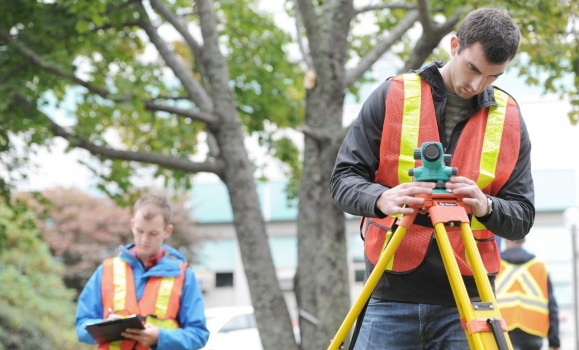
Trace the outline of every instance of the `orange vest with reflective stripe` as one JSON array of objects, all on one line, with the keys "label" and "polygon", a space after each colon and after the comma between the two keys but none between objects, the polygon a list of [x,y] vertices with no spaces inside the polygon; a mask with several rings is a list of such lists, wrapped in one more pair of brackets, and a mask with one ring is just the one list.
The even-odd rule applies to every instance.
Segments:
[{"label": "orange vest with reflective stripe", "polygon": [[[375,178],[376,182],[391,188],[403,183],[413,181],[407,170],[421,166],[421,160],[414,160],[414,149],[419,147],[425,142],[440,142],[438,124],[430,85],[421,79],[418,74],[410,73],[398,76],[392,80],[386,100],[386,109],[380,148],[380,162]],[[476,180],[478,186],[485,194],[496,195],[509,178],[516,164],[520,147],[520,124],[518,108],[515,101],[501,90],[495,89],[494,94],[497,105],[481,109],[469,118],[460,136],[450,166],[458,168],[458,175]],[[396,272],[406,272],[417,268],[423,260],[434,232],[433,228],[414,224],[409,227],[406,235],[386,269]],[[365,252],[370,262],[375,265],[382,251],[392,234],[391,228],[395,218],[387,217],[382,219],[374,218],[364,218],[362,224],[362,233],[365,238]],[[486,269],[490,273],[498,273],[500,265],[500,255],[493,233],[487,230],[473,215],[471,225],[478,249]],[[450,234],[455,230],[460,231],[460,227],[446,228],[462,275],[473,275],[465,256],[464,247],[460,234]]]},{"label": "orange vest with reflective stripe", "polygon": [[509,331],[518,328],[528,333],[545,338],[548,334],[549,326],[549,319],[548,296],[547,270],[545,264],[534,258],[527,262],[519,265],[501,261],[501,270],[496,279],[496,297],[500,310],[501,314],[505,321]]},{"label": "orange vest with reflective stripe", "polygon": [[[164,329],[175,329],[179,328],[177,317],[180,307],[180,300],[186,272],[187,263],[181,262],[181,274],[177,277],[149,277],[141,299],[137,301],[133,274],[130,264],[119,257],[106,259],[103,264],[103,274],[101,288],[104,318],[108,318],[111,309],[116,313],[123,311],[127,314],[136,314],[145,318],[146,322]],[[131,340],[123,340],[99,345],[97,349],[110,350],[129,350],[133,349],[142,350],[149,349],[149,347],[138,344]]]}]

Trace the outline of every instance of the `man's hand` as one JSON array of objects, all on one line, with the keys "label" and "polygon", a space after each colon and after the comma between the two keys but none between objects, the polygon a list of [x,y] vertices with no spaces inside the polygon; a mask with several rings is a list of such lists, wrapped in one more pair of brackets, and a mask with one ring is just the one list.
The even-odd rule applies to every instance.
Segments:
[{"label": "man's hand", "polygon": [[159,330],[156,326],[149,324],[145,324],[145,329],[139,329],[129,328],[125,330],[122,334],[123,337],[134,340],[145,346],[149,346],[157,344],[159,335]]},{"label": "man's hand", "polygon": [[463,202],[471,208],[474,216],[479,217],[485,216],[488,212],[488,204],[487,197],[478,187],[474,181],[462,176],[452,176],[449,182],[446,183],[446,188],[454,194],[464,196]]},{"label": "man's hand", "polygon": [[378,198],[376,202],[376,205],[379,210],[386,215],[394,215],[398,214],[409,215],[414,213],[414,209],[410,207],[405,207],[405,205],[420,205],[424,203],[424,199],[415,197],[417,195],[423,194],[430,195],[435,186],[435,182],[412,182],[410,183],[404,183],[383,192]]}]

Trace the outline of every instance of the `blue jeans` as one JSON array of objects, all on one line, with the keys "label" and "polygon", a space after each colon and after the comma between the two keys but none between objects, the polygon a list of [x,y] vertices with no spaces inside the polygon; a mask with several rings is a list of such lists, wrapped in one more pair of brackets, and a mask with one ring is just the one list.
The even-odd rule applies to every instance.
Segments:
[{"label": "blue jeans", "polygon": [[457,307],[437,305],[405,303],[378,300],[371,298],[368,305],[354,349],[359,350],[376,350],[381,349],[416,350],[420,349],[445,350],[460,350],[469,349],[468,341],[460,322]]}]

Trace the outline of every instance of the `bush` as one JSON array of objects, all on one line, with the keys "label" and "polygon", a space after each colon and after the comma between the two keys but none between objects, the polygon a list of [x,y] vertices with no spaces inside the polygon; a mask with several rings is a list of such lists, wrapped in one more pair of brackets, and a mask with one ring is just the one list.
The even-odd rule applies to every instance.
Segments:
[{"label": "bush", "polygon": [[0,227],[5,237],[0,248],[0,299],[0,344],[6,349],[60,349],[65,350],[80,349],[76,339],[74,321],[76,307],[74,301],[74,291],[65,287],[62,278],[63,267],[54,260],[47,245],[42,239],[36,227],[35,220],[25,207],[19,206],[8,207],[0,204]]}]

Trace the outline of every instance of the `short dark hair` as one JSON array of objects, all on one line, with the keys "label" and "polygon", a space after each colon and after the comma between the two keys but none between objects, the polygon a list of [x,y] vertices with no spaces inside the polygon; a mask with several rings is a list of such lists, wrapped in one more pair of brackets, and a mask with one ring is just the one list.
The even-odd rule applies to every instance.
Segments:
[{"label": "short dark hair", "polygon": [[166,225],[170,225],[171,215],[171,207],[166,197],[158,195],[151,195],[153,194],[144,196],[137,200],[135,204],[133,210],[133,214],[142,209],[143,211],[142,213],[144,218],[148,220],[157,215],[161,214],[164,220]]},{"label": "short dark hair", "polygon": [[491,8],[482,8],[473,11],[468,14],[461,23],[457,31],[457,36],[459,40],[459,46],[458,53],[474,44],[478,42],[482,45],[485,57],[488,62],[492,64],[501,64],[513,59],[517,52],[519,45],[521,34],[517,25],[510,16],[497,9]]}]

